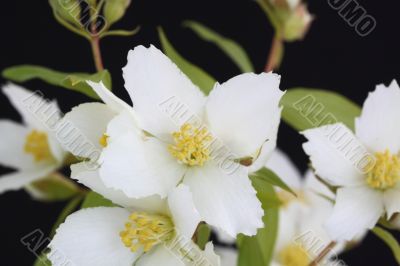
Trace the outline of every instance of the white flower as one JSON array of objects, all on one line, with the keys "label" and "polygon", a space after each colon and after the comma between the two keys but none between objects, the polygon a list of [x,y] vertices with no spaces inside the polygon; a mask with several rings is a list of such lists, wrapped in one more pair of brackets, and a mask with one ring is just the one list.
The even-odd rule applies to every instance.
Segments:
[{"label": "white flower", "polygon": [[394,80],[388,88],[380,84],[374,92],[370,93],[364,104],[361,116],[356,120],[355,135],[341,123],[308,130],[303,133],[309,141],[303,145],[304,149],[309,156],[317,175],[333,185],[338,187],[334,211],[327,224],[328,230],[332,237],[339,240],[350,240],[364,230],[373,228],[381,217],[386,213],[388,219],[394,214],[400,211],[400,160],[399,156],[400,146],[400,127],[398,121],[400,114],[400,90],[398,85]]},{"label": "white flower", "polygon": [[[314,176],[310,170],[306,173],[305,178],[302,178],[299,171],[286,154],[279,150],[275,150],[268,162],[266,166],[275,172],[297,195],[297,197],[288,192],[281,189],[276,189],[278,196],[282,203],[279,213],[279,220],[278,233],[272,265],[275,266],[308,266],[332,240],[327,233],[323,226],[333,211],[333,204],[330,199],[334,198],[334,194]],[[329,260],[344,248],[342,243],[333,249],[334,253],[324,259]]]},{"label": "white flower", "polygon": [[7,191],[20,189],[28,186],[31,182],[36,181],[47,176],[52,173],[60,167],[65,159],[66,153],[59,144],[51,128],[60,118],[60,112],[56,102],[48,102],[39,95],[13,84],[9,84],[3,87],[3,92],[9,99],[12,104],[18,111],[22,117],[23,125],[9,120],[0,120],[0,130],[2,137],[0,144],[0,164],[4,166],[16,169],[16,171],[0,177],[0,193]]},{"label": "white flower", "polygon": [[[208,98],[164,55],[154,47],[147,48],[139,46],[129,53],[127,66],[123,69],[126,88],[132,100],[135,112],[113,95],[101,84],[88,82],[106,104],[108,110],[116,106],[118,110],[105,119],[99,118],[99,114],[93,104],[93,109],[87,117],[78,111],[68,117],[72,122],[82,120],[81,124],[97,144],[100,138],[103,146],[99,164],[98,174],[107,187],[123,191],[129,197],[140,198],[157,194],[164,198],[177,184],[182,183],[190,187],[196,207],[204,221],[225,231],[234,238],[239,233],[254,235],[257,229],[263,226],[262,219],[263,211],[248,177],[249,168],[239,164],[239,160],[245,159],[247,164],[251,164],[251,172],[264,164],[275,145],[281,110],[279,102],[283,92],[279,90],[279,76],[272,74],[244,74],[234,78],[223,84],[217,84]],[[221,157],[223,164],[228,165],[231,169],[221,169]],[[188,109],[175,109],[182,106]],[[97,123],[97,127],[93,127],[92,123]],[[111,117],[111,122],[104,128]]]},{"label": "white flower", "polygon": [[94,265],[103,266],[113,265],[118,266],[152,266],[156,265],[175,266],[193,265],[193,262],[207,261],[205,265],[220,266],[219,257],[213,253],[213,245],[208,243],[204,252],[197,248],[191,239],[200,221],[200,217],[194,206],[191,193],[187,186],[181,185],[169,193],[168,200],[162,200],[158,195],[138,200],[129,198],[122,193],[105,187],[98,178],[94,178],[75,166],[74,173],[79,173],[87,186],[123,207],[99,207],[80,210],[69,216],[63,224],[57,229],[56,234],[49,245],[51,251],[47,256],[54,266],[70,264],[84,266]]}]

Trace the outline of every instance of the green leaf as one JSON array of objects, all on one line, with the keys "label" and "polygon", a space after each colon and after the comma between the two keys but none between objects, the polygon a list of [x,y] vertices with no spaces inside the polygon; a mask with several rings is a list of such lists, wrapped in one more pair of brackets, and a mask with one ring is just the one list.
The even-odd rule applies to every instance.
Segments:
[{"label": "green leaf", "polygon": [[82,201],[84,196],[80,195],[69,201],[68,203],[61,212],[57,220],[53,226],[52,230],[50,234],[50,238],[54,236],[56,231],[60,224],[62,224],[68,216],[76,210],[77,210],[79,205]]},{"label": "green leaf", "polygon": [[196,242],[200,249],[204,250],[206,245],[209,241],[211,235],[211,231],[210,227],[206,224],[202,223],[203,224],[200,224],[197,230],[197,240]]},{"label": "green leaf", "polygon": [[378,227],[376,227],[372,229],[372,232],[377,236],[383,241],[384,241],[386,245],[390,248],[393,253],[394,257],[399,265],[400,265],[400,246],[395,237],[388,231],[384,230],[385,229]]},{"label": "green leaf", "polygon": [[213,43],[221,49],[239,68],[243,72],[254,72],[254,68],[245,50],[238,44],[236,42],[221,35],[209,28],[197,22],[193,21],[185,21],[183,25],[189,28],[195,32],[199,37],[206,41]]},{"label": "green leaf", "polygon": [[278,176],[271,170],[265,167],[261,169],[253,174],[252,175],[263,180],[264,181],[274,186],[280,187],[282,189],[288,192],[294,194],[292,195],[296,196],[295,192]]},{"label": "green leaf", "polygon": [[111,76],[107,70],[93,74],[83,73],[66,73],[53,70],[44,67],[32,65],[19,65],[21,66],[16,66],[5,69],[2,73],[2,76],[5,78],[13,81],[22,83],[34,79],[40,79],[52,85],[58,86],[85,94],[91,98],[98,99],[97,95],[92,89],[85,81],[90,80],[96,82],[104,81],[103,82],[107,88],[111,89]]},{"label": "green leaf", "polygon": [[279,207],[280,203],[278,198],[272,185],[255,177],[251,177],[253,185],[257,191],[257,195],[262,204],[265,214],[263,218],[264,228],[259,229],[256,236],[250,237],[241,235],[238,239],[239,255],[239,260],[238,265],[241,266],[253,265],[260,266],[270,265],[272,259],[278,232],[279,214]]},{"label": "green leaf", "polygon": [[294,128],[300,131],[311,128],[319,127],[324,125],[331,124],[338,122],[342,122],[351,129],[354,129],[354,124],[355,118],[361,114],[361,109],[359,106],[343,96],[331,91],[317,89],[301,88],[295,88],[288,90],[281,100],[281,104],[283,107],[282,117],[284,121]]},{"label": "green leaf", "polygon": [[108,27],[110,26],[122,18],[124,15],[131,2],[131,0],[106,0],[105,3],[104,9],[104,13]]},{"label": "green leaf", "polygon": [[38,199],[45,201],[62,201],[67,200],[75,196],[81,192],[80,187],[70,180],[65,177],[58,174],[52,174],[52,175],[32,183],[26,187],[27,191],[38,197]]},{"label": "green leaf", "polygon": [[181,71],[189,77],[193,83],[199,87],[207,96],[211,90],[216,82],[216,80],[203,70],[185,59],[178,53],[169,41],[166,36],[162,28],[158,26],[159,37],[164,51],[167,56],[179,67]]},{"label": "green leaf", "polygon": [[82,209],[86,208],[101,207],[101,206],[108,207],[114,207],[115,205],[110,200],[106,199],[102,196],[99,194],[95,192],[89,192],[86,196],[83,202],[81,207]]}]

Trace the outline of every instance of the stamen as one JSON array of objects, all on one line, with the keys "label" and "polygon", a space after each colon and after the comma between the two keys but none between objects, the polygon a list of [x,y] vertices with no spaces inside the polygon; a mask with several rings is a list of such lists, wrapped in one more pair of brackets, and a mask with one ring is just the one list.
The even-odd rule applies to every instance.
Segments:
[{"label": "stamen", "polygon": [[108,140],[109,136],[104,133],[99,140],[99,144],[103,147],[107,147],[108,143]]},{"label": "stamen", "polygon": [[25,152],[33,155],[35,161],[38,162],[46,160],[49,160],[53,158],[49,145],[48,141],[48,137],[46,133],[41,131],[33,130],[27,135],[25,144],[24,149]]},{"label": "stamen", "polygon": [[283,249],[279,254],[278,257],[279,260],[283,266],[308,266],[311,262],[310,258],[307,251],[301,246],[296,244],[292,244]]},{"label": "stamen", "polygon": [[120,234],[121,239],[125,246],[131,249],[132,252],[136,252],[142,247],[144,252],[148,252],[155,246],[161,243],[169,240],[173,238],[174,232],[174,226],[170,218],[162,215],[151,215],[144,213],[135,212],[130,215],[129,220],[125,225],[125,229]]},{"label": "stamen", "polygon": [[190,166],[201,166],[210,159],[210,150],[208,149],[208,145],[213,139],[211,135],[206,128],[194,128],[191,124],[185,123],[187,124],[182,125],[179,132],[174,132],[173,137],[175,144],[168,147],[169,152],[180,162]]},{"label": "stamen", "polygon": [[370,171],[367,174],[366,183],[372,188],[380,190],[384,190],[389,189],[394,187],[400,179],[400,158],[396,155],[392,155],[387,149],[384,153],[378,152],[375,155],[375,159],[374,164]]}]

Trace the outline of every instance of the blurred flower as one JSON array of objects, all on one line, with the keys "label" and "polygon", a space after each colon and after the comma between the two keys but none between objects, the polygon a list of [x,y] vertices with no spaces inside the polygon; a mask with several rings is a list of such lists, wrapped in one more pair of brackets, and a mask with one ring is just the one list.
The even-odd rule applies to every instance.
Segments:
[{"label": "blurred flower", "polygon": [[213,251],[213,245],[208,243],[204,252],[197,248],[198,255],[193,252],[196,247],[191,239],[200,221],[200,217],[194,206],[191,193],[187,186],[181,185],[170,192],[168,200],[162,200],[158,195],[139,200],[129,198],[121,192],[106,188],[100,179],[94,179],[89,175],[85,175],[86,185],[123,207],[102,207],[83,209],[69,216],[63,224],[58,228],[54,237],[49,246],[51,250],[48,256],[53,266],[64,265],[67,260],[70,264],[86,266],[91,265],[110,265],[127,266],[131,265],[144,266],[164,265],[169,266],[189,265],[186,260],[206,259],[213,265],[219,266],[219,258]]},{"label": "blurred flower", "polygon": [[[124,69],[125,85],[135,107],[135,114],[132,108],[119,108],[125,105],[101,84],[89,83],[109,107],[116,106],[120,113],[101,117],[94,107],[89,117],[83,118],[85,114],[76,109],[75,115],[66,115],[71,121],[78,121],[91,137],[104,146],[99,161],[100,167],[96,173],[108,187],[122,191],[130,197],[139,198],[157,194],[164,197],[180,182],[189,186],[194,196],[194,202],[202,217],[209,224],[225,230],[230,236],[235,237],[239,233],[253,235],[263,224],[261,219],[263,211],[248,177],[248,168],[238,163],[243,157],[253,167],[262,166],[275,146],[281,110],[278,104],[283,93],[279,89],[279,76],[272,74],[243,74],[221,85],[217,83],[207,100],[202,93],[169,59],[153,46],[149,48],[139,46],[129,53],[128,64]],[[179,99],[179,103],[186,107],[185,113],[193,113],[201,123],[193,123],[179,115],[179,121],[174,121],[173,113],[175,106],[159,106],[171,99]],[[220,152],[228,149],[230,157],[222,158],[235,170],[228,173],[212,160],[213,152]],[[222,146],[213,147],[215,143]]]},{"label": "blurred flower", "polygon": [[361,117],[356,119],[355,134],[343,124],[334,124],[304,131],[303,133],[309,141],[303,145],[305,152],[309,155],[316,174],[337,188],[336,201],[333,213],[327,224],[328,231],[334,239],[343,240],[351,240],[362,231],[373,228],[384,213],[389,220],[392,215],[400,211],[400,160],[399,156],[400,146],[400,128],[398,121],[400,114],[400,89],[396,81],[393,81],[389,87],[378,85],[375,91],[370,93],[363,106]]},{"label": "blurred flower", "polygon": [[[57,140],[55,134],[48,125],[50,120],[54,123],[58,122],[61,113],[56,102],[48,102],[36,94],[14,84],[9,84],[3,87],[3,92],[9,99],[12,104],[18,111],[22,117],[23,125],[9,120],[0,120],[0,131],[2,135],[2,139],[0,142],[0,164],[6,167],[16,169],[16,172],[4,175],[0,179],[0,193],[11,190],[15,190],[28,187],[33,182],[46,177],[62,166],[67,154],[61,147]],[[41,192],[33,190],[33,195],[39,195]]]},{"label": "blurred flower", "polygon": [[[282,204],[279,214],[279,227],[272,265],[275,266],[307,266],[317,257],[322,250],[332,242],[324,227],[326,222],[333,210],[333,202],[334,194],[312,174],[310,170],[306,173],[305,178],[302,178],[298,170],[286,154],[279,150],[275,150],[266,166],[276,173],[289,187],[295,191],[297,197],[286,191],[276,188],[278,196],[282,202]],[[336,254],[343,250],[344,245],[342,243],[333,249],[333,253],[326,257],[324,261],[328,260]]]}]

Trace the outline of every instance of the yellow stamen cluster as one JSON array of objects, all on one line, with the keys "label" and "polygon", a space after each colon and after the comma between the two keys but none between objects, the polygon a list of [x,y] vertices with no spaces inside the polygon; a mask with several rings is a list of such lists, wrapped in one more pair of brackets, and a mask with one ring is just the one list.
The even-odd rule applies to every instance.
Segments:
[{"label": "yellow stamen cluster", "polygon": [[307,252],[302,246],[294,244],[293,244],[286,247],[279,253],[278,258],[282,265],[285,266],[308,266],[311,262],[310,258]]},{"label": "yellow stamen cluster", "polygon": [[186,123],[182,125],[179,132],[174,132],[173,136],[175,144],[168,147],[169,152],[182,163],[191,166],[201,166],[210,159],[210,151],[208,147],[213,138],[212,137],[206,128],[195,128],[190,124]]},{"label": "yellow stamen cluster", "polygon": [[378,152],[375,155],[375,159],[374,164],[371,168],[367,175],[366,181],[368,185],[372,188],[380,190],[384,190],[389,189],[394,187],[400,179],[400,158],[396,155],[392,155],[387,149],[384,153]]},{"label": "yellow stamen cluster", "polygon": [[148,252],[155,246],[161,243],[169,240],[173,238],[174,232],[174,226],[170,218],[162,215],[152,215],[148,214],[135,212],[130,215],[129,220],[125,225],[125,229],[120,234],[121,239],[125,246],[131,249],[132,252],[136,252],[142,247],[144,252]]},{"label": "yellow stamen cluster", "polygon": [[100,138],[99,140],[99,144],[103,147],[107,147],[108,143],[108,140],[109,136],[104,133]]},{"label": "yellow stamen cluster", "polygon": [[24,147],[24,151],[29,154],[33,155],[34,159],[36,162],[40,162],[45,160],[49,160],[53,158],[49,145],[48,141],[48,137],[46,133],[41,131],[33,130],[27,135]]}]

